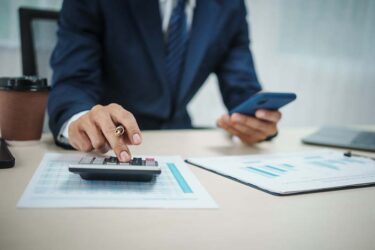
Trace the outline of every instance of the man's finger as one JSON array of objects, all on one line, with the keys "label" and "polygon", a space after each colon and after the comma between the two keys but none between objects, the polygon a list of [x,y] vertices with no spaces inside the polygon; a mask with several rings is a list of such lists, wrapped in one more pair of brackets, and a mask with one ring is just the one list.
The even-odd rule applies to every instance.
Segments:
[{"label": "man's finger", "polygon": [[245,135],[238,138],[244,143],[249,145],[263,141],[263,138],[258,136],[259,135],[254,134],[254,135],[249,134],[251,135]]},{"label": "man's finger", "polygon": [[126,134],[129,140],[132,144],[138,145],[142,143],[141,133],[135,118],[134,117],[131,113],[123,109],[122,107],[118,106],[114,106],[114,107],[111,111],[111,117],[113,121],[122,125],[123,125],[126,131]]},{"label": "man's finger", "polygon": [[255,114],[255,117],[260,119],[276,123],[279,122],[282,116],[281,112],[277,111],[261,109],[259,110],[257,110]]},{"label": "man's finger", "polygon": [[92,146],[89,138],[84,131],[80,131],[76,134],[75,138],[76,138],[75,144],[77,145],[79,150],[85,152],[89,152],[93,150],[93,148]]},{"label": "man's finger", "polygon": [[80,129],[79,128],[79,123],[76,121],[77,122],[73,122],[69,128],[68,135],[70,145],[71,145],[76,149],[82,151],[88,152],[92,150],[92,147],[89,139],[85,133],[85,132]]},{"label": "man's finger", "polygon": [[239,130],[235,127],[231,125],[225,124],[223,128],[225,130],[229,133],[233,135],[238,137],[243,143],[248,144],[250,145],[263,140],[264,139],[264,135],[257,131],[253,130],[255,132],[250,134],[248,130],[247,133],[243,133],[243,132]]},{"label": "man's finger", "polygon": [[227,124],[225,124],[221,127],[229,133],[231,134],[239,137],[243,135],[242,134],[241,132],[237,130],[233,127]]},{"label": "man's finger", "polygon": [[227,124],[231,121],[230,120],[229,115],[227,114],[223,114],[225,115],[220,116],[218,120],[217,119],[217,124],[220,128],[224,123]]},{"label": "man's finger", "polygon": [[84,130],[91,142],[93,148],[96,150],[101,151],[99,152],[104,151],[105,146],[107,143],[107,142],[104,136],[99,128],[92,122],[88,119],[86,121],[82,122],[81,128]]},{"label": "man's finger", "polygon": [[247,136],[251,135],[251,136],[256,138],[260,140],[262,140],[266,139],[268,135],[265,133],[258,130],[256,130],[248,126],[244,125],[240,123],[236,123],[232,125],[236,130],[240,132],[245,136],[245,135]]},{"label": "man's finger", "polygon": [[230,117],[227,115],[223,115],[217,120],[217,124],[222,128],[232,135],[236,136],[244,143],[249,145],[261,141],[265,138],[265,135],[257,130],[255,130],[247,126],[243,125],[241,126],[243,127],[238,127],[234,126],[237,124],[231,122]]},{"label": "man's finger", "polygon": [[225,130],[231,134],[239,137],[243,137],[249,133],[251,131],[246,131],[242,130],[242,131],[236,128],[230,121],[229,117],[223,116],[222,119],[219,120],[220,126]]},{"label": "man's finger", "polygon": [[103,134],[108,142],[110,146],[114,151],[119,160],[124,162],[132,160],[131,159],[131,155],[129,149],[126,144],[125,139],[122,137],[118,137],[115,133],[115,131],[116,127],[109,114],[104,114],[101,116],[97,117],[96,123],[97,122],[98,123],[101,130]]},{"label": "man's finger", "polygon": [[107,142],[104,146],[96,150],[98,152],[102,154],[104,154],[108,152],[111,148],[108,144]]},{"label": "man's finger", "polygon": [[241,124],[247,126],[251,128],[267,135],[269,135],[273,134],[277,132],[276,125],[275,123],[257,119],[257,118],[240,114],[236,113],[231,116],[231,121],[235,124]]}]

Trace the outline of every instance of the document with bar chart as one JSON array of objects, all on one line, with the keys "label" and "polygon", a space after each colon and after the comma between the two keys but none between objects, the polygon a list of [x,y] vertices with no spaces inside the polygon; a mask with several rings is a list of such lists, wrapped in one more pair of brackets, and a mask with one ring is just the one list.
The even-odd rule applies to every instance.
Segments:
[{"label": "document with bar chart", "polygon": [[359,186],[366,186],[375,184],[375,161],[371,159],[359,157],[345,157],[342,152],[331,150],[320,150],[300,153],[286,154],[264,155],[230,156],[206,158],[189,158],[187,162],[219,174],[242,183],[262,190],[273,194],[284,195],[319,191]]},{"label": "document with bar chart", "polygon": [[110,181],[86,180],[81,179],[79,175],[69,172],[68,168],[69,164],[77,163],[82,157],[82,155],[74,154],[62,154],[48,153],[44,157],[40,165],[31,180],[18,203],[17,207],[22,208],[38,207],[39,208],[73,208],[84,207],[89,208],[93,207],[110,208],[215,208],[218,206],[179,156],[153,156],[157,160],[162,169],[162,173],[150,182]]}]

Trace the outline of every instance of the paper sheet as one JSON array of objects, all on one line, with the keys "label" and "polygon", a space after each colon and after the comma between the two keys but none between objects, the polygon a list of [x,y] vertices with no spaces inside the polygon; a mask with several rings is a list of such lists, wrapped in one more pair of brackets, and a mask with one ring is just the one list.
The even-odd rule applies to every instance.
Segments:
[{"label": "paper sheet", "polygon": [[345,157],[342,152],[331,150],[319,150],[300,153],[288,154],[235,156],[204,158],[189,158],[188,162],[228,177],[273,193],[282,194],[289,194],[352,186],[361,185],[367,185],[375,183],[375,160],[358,157]]},{"label": "paper sheet", "polygon": [[100,181],[90,181],[81,179],[79,175],[69,172],[68,167],[69,164],[78,162],[82,156],[69,154],[60,154],[48,153],[44,157],[40,165],[31,180],[18,203],[17,207],[21,208],[40,207],[50,208],[85,207],[128,208],[216,208],[217,205],[179,156],[166,157],[153,156],[161,165],[162,173],[151,182]]}]

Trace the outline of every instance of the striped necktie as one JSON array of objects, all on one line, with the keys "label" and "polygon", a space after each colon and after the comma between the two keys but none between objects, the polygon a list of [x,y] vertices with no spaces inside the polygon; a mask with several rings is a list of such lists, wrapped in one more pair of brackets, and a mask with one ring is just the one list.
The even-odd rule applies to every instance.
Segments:
[{"label": "striped necktie", "polygon": [[177,0],[176,5],[173,10],[170,18],[167,37],[167,41],[166,48],[167,46],[166,64],[167,76],[169,81],[173,96],[177,96],[178,89],[181,78],[184,65],[185,57],[186,52],[187,48],[188,37],[187,20],[185,12],[185,8],[186,0]]}]

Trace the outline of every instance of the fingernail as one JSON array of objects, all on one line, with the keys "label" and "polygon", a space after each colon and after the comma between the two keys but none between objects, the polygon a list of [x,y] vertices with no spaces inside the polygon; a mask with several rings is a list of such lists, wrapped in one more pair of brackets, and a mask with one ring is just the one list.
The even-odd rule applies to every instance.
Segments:
[{"label": "fingernail", "polygon": [[236,122],[240,122],[241,121],[241,117],[239,115],[235,114],[234,114],[231,116],[232,120],[232,121]]},{"label": "fingernail", "polygon": [[260,110],[259,109],[256,113],[256,116],[259,117],[265,117],[265,115],[266,115],[264,111]]},{"label": "fingernail", "polygon": [[126,161],[130,159],[128,158],[130,158],[128,153],[126,151],[122,151],[120,154],[121,161]]},{"label": "fingernail", "polygon": [[134,134],[133,137],[133,143],[136,144],[140,144],[141,142],[141,136],[140,138],[139,134]]}]

